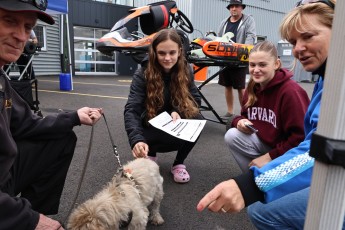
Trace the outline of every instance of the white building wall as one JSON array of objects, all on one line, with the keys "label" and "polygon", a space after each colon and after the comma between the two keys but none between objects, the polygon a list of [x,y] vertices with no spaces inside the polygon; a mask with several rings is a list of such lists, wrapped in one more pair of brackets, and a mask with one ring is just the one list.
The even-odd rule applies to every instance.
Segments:
[{"label": "white building wall", "polygon": [[[47,44],[47,48],[45,51],[41,51],[34,57],[33,62],[33,67],[36,75],[56,75],[61,73],[60,54],[60,15],[52,15],[55,21],[54,25],[46,25]],[[40,20],[38,23],[41,24]]]}]

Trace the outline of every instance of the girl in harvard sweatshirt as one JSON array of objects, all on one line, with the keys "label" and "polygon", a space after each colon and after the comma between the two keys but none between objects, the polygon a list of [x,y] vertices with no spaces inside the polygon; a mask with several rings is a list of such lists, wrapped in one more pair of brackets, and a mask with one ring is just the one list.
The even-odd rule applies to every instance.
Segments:
[{"label": "girl in harvard sweatshirt", "polygon": [[[281,63],[278,57],[276,46],[271,42],[265,41],[255,45],[250,54],[249,59],[249,70],[251,77],[245,92],[241,116],[235,117],[231,124],[233,128],[229,129],[225,135],[225,141],[238,164],[243,172],[248,171],[250,166],[254,166],[261,167],[270,161],[280,156],[290,149],[298,145],[304,138],[304,116],[310,101],[306,92],[296,82],[291,79],[292,73],[287,70],[281,68]],[[252,130],[246,125],[252,125],[258,132]]]}]

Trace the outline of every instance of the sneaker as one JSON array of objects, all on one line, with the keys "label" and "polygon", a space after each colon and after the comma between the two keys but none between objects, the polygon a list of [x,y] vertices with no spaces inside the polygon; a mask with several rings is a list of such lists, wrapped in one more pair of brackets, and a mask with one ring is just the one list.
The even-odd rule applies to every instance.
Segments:
[{"label": "sneaker", "polygon": [[159,157],[155,156],[157,157],[149,156],[147,158],[155,162],[157,162],[158,158]]},{"label": "sneaker", "polygon": [[174,181],[178,183],[185,183],[189,182],[190,178],[190,177],[186,169],[186,166],[182,164],[180,164],[173,166],[171,169],[171,173],[172,173],[174,177]]},{"label": "sneaker", "polygon": [[235,114],[230,114],[228,111],[225,115],[221,116],[221,120],[222,119],[224,123],[228,123],[230,119],[231,121],[232,119],[234,115]]},{"label": "sneaker", "polygon": [[222,116],[220,116],[221,118],[226,119],[232,118],[231,117],[235,114],[232,114],[228,112]]}]

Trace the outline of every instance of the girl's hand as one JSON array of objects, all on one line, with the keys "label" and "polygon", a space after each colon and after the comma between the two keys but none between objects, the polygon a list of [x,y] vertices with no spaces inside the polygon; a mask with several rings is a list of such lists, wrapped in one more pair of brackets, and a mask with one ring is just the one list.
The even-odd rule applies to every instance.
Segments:
[{"label": "girl's hand", "polygon": [[174,123],[177,119],[181,119],[180,115],[176,112],[172,112],[171,115],[171,116],[173,120]]},{"label": "girl's hand", "polygon": [[149,147],[146,143],[142,142],[137,142],[139,143],[136,143],[132,150],[132,153],[135,158],[146,158],[149,151]]}]

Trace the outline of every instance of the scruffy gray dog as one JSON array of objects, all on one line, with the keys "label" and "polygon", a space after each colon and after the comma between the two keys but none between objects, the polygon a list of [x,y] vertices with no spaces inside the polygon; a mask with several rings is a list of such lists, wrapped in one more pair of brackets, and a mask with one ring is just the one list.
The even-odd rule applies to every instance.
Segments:
[{"label": "scruffy gray dog", "polygon": [[155,225],[162,225],[164,222],[159,210],[161,201],[163,197],[163,179],[159,172],[159,166],[154,162],[148,159],[139,158],[129,162],[123,166],[123,174],[116,174],[106,187],[92,198],[77,207],[68,218],[67,229],[74,230],[102,230],[119,229],[124,222],[131,221],[128,225],[128,230],[137,230],[146,229],[148,220]]}]

